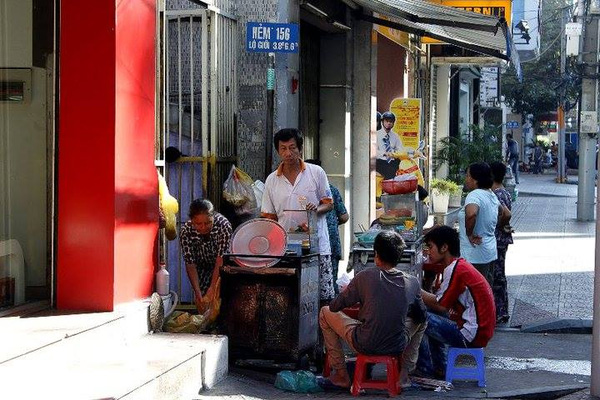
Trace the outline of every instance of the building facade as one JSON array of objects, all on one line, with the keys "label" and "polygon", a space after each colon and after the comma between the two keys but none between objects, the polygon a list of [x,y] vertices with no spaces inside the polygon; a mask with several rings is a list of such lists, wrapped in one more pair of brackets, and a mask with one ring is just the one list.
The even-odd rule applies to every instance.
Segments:
[{"label": "building facade", "polygon": [[[171,272],[171,286],[190,301],[185,271],[177,241],[168,242],[159,228],[157,171],[166,177],[172,195],[179,199],[178,226],[186,221],[190,200],[208,196],[221,210],[221,187],[232,165],[238,165],[254,179],[263,180],[279,163],[272,145],[272,133],[283,127],[300,128],[306,136],[304,158],[320,158],[331,183],[339,188],[352,220],[342,228],[344,255],[348,254],[353,232],[370,225],[375,216],[375,152],[376,112],[386,110],[395,98],[421,98],[420,128],[427,146],[439,138],[431,133],[446,131],[454,114],[444,101],[451,101],[453,80],[458,75],[459,109],[467,117],[457,125],[476,121],[477,115],[467,107],[477,96],[476,90],[461,81],[476,82],[478,72],[443,51],[435,57],[424,37],[443,40],[461,48],[493,56],[501,53],[507,39],[491,32],[499,20],[433,3],[421,8],[401,1],[329,0],[324,1],[274,0],[239,1],[229,0],[136,0],[89,4],[83,18],[79,1],[0,0],[11,27],[2,38],[5,51],[0,54],[1,87],[0,230],[0,279],[15,286],[13,302],[0,307],[37,301],[64,309],[108,311],[123,303],[146,298],[153,292],[153,280],[159,261],[166,261]],[[249,22],[295,23],[300,28],[299,52],[274,54],[246,51],[246,27]],[[274,100],[270,111],[266,76],[272,65],[275,71]],[[268,128],[269,112],[273,114],[273,129]],[[411,21],[402,18],[409,12]]]}]

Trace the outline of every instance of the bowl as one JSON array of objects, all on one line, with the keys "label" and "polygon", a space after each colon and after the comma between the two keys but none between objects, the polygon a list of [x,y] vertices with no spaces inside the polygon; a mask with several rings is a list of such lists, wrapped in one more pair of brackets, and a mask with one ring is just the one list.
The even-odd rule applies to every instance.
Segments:
[{"label": "bowl", "polygon": [[402,181],[398,181],[391,179],[382,181],[382,188],[385,193],[392,194],[402,194],[411,193],[417,190],[417,180],[415,179]]}]

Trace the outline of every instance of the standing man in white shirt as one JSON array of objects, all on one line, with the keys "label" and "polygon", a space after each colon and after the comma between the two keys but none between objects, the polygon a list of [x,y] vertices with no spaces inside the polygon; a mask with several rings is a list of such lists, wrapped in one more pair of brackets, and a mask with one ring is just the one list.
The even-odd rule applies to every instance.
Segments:
[{"label": "standing man in white shirt", "polygon": [[393,113],[388,111],[383,113],[381,117],[382,125],[381,129],[377,131],[377,136],[376,171],[382,175],[384,179],[393,179],[398,169],[400,160],[392,157],[390,153],[395,153],[403,150],[403,146],[399,137],[392,129],[396,121],[396,117]]},{"label": "standing man in white shirt", "polygon": [[326,218],[326,213],[333,209],[333,201],[328,180],[325,172],[320,166],[304,163],[301,157],[303,138],[300,130],[289,128],[278,130],[274,137],[274,145],[281,159],[279,167],[267,177],[262,199],[261,216],[281,221],[286,217],[284,210],[297,210],[301,209],[316,210],[317,214],[317,228],[319,243],[320,289],[320,299],[322,304],[326,304],[335,297],[332,268],[331,251]]}]

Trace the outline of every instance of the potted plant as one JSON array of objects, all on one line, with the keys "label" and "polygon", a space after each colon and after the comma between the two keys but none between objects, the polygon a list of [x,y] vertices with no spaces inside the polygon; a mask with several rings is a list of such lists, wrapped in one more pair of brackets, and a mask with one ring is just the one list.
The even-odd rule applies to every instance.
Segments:
[{"label": "potted plant", "polygon": [[450,194],[453,189],[457,186],[454,182],[445,179],[441,179],[433,178],[430,184],[431,194],[433,205],[433,213],[447,213]]},{"label": "potted plant", "polygon": [[461,186],[464,181],[467,167],[471,164],[477,162],[485,162],[489,163],[502,160],[501,131],[498,127],[487,125],[483,129],[476,125],[471,125],[468,132],[462,132],[458,137],[450,136],[440,140],[437,146],[437,150],[434,159],[435,169],[438,170],[444,165],[448,165],[448,179],[455,182]]},{"label": "potted plant", "polygon": [[451,184],[449,200],[449,207],[452,208],[458,208],[462,206],[462,194],[463,196],[462,186],[454,182],[450,181]]},{"label": "potted plant", "polygon": [[[448,166],[448,180],[454,182],[456,186],[447,189],[451,192],[450,206],[459,208],[462,204],[462,185],[464,182],[467,167],[473,163],[478,162],[485,162],[489,163],[502,160],[502,150],[501,146],[502,140],[500,127],[487,124],[482,128],[477,125],[470,125],[468,131],[462,133],[458,136],[449,136],[439,141],[434,159],[436,171],[444,165]],[[438,212],[436,210],[434,205],[434,212]]]}]

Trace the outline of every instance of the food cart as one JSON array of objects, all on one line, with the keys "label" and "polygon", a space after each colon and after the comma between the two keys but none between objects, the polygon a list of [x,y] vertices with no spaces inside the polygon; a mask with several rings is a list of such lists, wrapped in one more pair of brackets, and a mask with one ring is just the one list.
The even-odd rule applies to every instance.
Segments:
[{"label": "food cart", "polygon": [[[221,316],[223,331],[229,338],[230,360],[258,359],[279,362],[294,362],[300,365],[303,356],[307,355],[314,359],[319,356],[318,346],[319,278],[319,266],[315,224],[316,216],[303,209],[304,220],[298,211],[290,218],[285,218],[287,230],[283,225],[269,219],[258,219],[246,222],[237,228],[232,238],[230,253],[224,256],[224,264],[221,270]],[[299,231],[298,226],[306,228]]]},{"label": "food cart", "polygon": [[422,227],[426,218],[423,202],[419,201],[417,192],[402,194],[382,194],[381,199],[384,212],[367,232],[356,233],[357,240],[353,243],[349,259],[348,270],[354,270],[355,274],[366,268],[375,267],[374,260],[373,240],[378,230],[396,230],[403,238],[407,247],[397,268],[416,276],[421,280],[422,276],[423,255],[422,246]]},{"label": "food cart", "polygon": [[221,274],[221,290],[222,300],[221,311],[224,330],[229,339],[230,359],[265,359],[284,362],[289,361],[299,363],[303,355],[316,356],[319,327],[318,323],[319,301],[319,269],[318,256],[314,254],[304,256],[288,255],[278,258],[276,264],[266,268],[252,268],[237,266],[230,260],[237,255],[227,255]]}]

